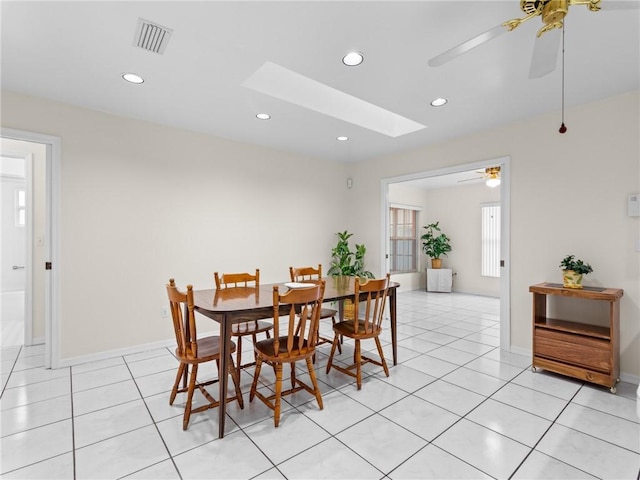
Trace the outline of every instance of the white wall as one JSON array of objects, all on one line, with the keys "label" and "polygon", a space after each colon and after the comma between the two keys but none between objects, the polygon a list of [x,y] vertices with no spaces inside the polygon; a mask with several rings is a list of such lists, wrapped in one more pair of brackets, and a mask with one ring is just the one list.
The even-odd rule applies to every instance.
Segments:
[{"label": "white wall", "polygon": [[377,158],[349,167],[357,194],[353,208],[367,213],[356,218],[352,229],[369,247],[371,271],[378,272],[381,255],[381,217],[373,206],[380,205],[381,179],[509,156],[511,179],[511,256],[507,266],[511,275],[511,343],[517,350],[531,351],[531,297],[528,286],[545,281],[560,282],[561,278],[558,264],[566,254],[573,253],[589,262],[596,270],[585,278],[585,284],[621,288],[625,291],[621,304],[621,370],[628,375],[640,376],[640,255],[634,251],[634,241],[640,238],[639,218],[626,216],[627,195],[640,192],[639,93],[635,91],[593,103],[565,109],[565,122],[569,128],[565,135],[558,134],[559,112],[536,117],[455,140],[396,155]]},{"label": "white wall", "polygon": [[346,188],[344,169],[342,165],[105,114],[4,91],[2,93],[2,126],[62,137],[61,197],[61,333],[61,355],[63,363],[76,357],[171,339],[173,335],[170,319],[160,317],[160,309],[167,304],[165,285],[171,276],[180,284],[193,283],[196,288],[213,287],[213,271],[252,271],[259,266],[263,283],[288,280],[288,266],[321,263],[328,269],[331,249],[336,241],[335,233],[347,228],[346,202],[350,193]]}]

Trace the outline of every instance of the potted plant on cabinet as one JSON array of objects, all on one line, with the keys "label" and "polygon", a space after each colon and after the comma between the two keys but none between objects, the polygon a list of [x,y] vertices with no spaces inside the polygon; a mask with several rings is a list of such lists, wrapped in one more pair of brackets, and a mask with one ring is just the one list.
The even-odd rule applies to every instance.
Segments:
[{"label": "potted plant on cabinet", "polygon": [[421,238],[423,242],[422,245],[423,252],[431,258],[432,269],[437,269],[441,268],[442,262],[440,258],[441,255],[445,255],[452,250],[449,239],[446,234],[442,233],[438,222],[432,223],[424,227],[427,231]]},{"label": "potted plant on cabinet", "polygon": [[566,255],[559,265],[563,272],[563,286],[566,288],[571,288],[578,289],[583,288],[582,283],[583,275],[593,272],[593,268],[588,263],[584,263],[581,259],[575,259],[575,255]]}]

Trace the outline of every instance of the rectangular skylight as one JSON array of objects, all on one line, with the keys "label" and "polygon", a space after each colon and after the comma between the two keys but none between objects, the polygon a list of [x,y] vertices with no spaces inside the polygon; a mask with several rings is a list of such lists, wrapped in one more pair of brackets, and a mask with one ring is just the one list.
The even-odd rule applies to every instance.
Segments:
[{"label": "rectangular skylight", "polygon": [[394,138],[426,128],[427,127],[416,122],[328,86],[271,62],[267,62],[243,82],[242,86],[279,99],[386,135]]}]

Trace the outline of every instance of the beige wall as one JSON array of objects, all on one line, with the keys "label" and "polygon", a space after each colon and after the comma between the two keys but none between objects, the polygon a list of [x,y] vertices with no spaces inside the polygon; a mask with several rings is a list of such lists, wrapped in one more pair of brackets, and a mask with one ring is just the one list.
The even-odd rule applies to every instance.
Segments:
[{"label": "beige wall", "polygon": [[[160,307],[165,305],[164,283],[171,276],[200,288],[212,285],[212,270],[243,270],[261,266],[264,282],[284,279],[288,264],[329,262],[330,250],[335,243],[335,232],[348,229],[368,248],[367,267],[376,274],[381,274],[381,179],[506,156],[511,157],[511,256],[507,265],[511,274],[511,342],[514,348],[526,351],[531,349],[531,299],[527,286],[544,281],[560,281],[559,260],[570,252],[590,262],[596,271],[587,277],[586,284],[619,287],[626,291],[621,303],[621,360],[623,373],[640,376],[639,306],[640,300],[640,264],[633,242],[639,238],[639,219],[626,216],[627,195],[640,192],[638,91],[566,110],[565,118],[569,131],[564,136],[557,133],[559,113],[544,115],[434,146],[356,164],[337,164],[104,114],[8,92],[2,92],[2,126],[62,137],[61,260],[61,349],[63,360],[171,338],[169,320],[159,318]],[[353,189],[346,190],[344,178],[353,177]]]},{"label": "beige wall", "polygon": [[213,287],[213,271],[251,271],[259,266],[263,283],[288,279],[288,265],[328,263],[336,232],[346,229],[347,213],[344,207],[349,197],[342,165],[132,120],[3,91],[2,96],[2,126],[62,137],[62,159],[61,174],[60,349],[63,363],[86,355],[171,339],[173,335],[170,320],[160,317],[160,309],[167,304],[164,286],[171,276],[181,285],[192,282],[196,288]]},{"label": "beige wall", "polygon": [[515,349],[531,351],[531,294],[527,292],[529,285],[545,281],[561,281],[558,263],[566,254],[573,253],[589,262],[595,271],[586,277],[585,284],[622,288],[625,292],[621,302],[621,370],[636,377],[640,375],[640,254],[634,250],[634,242],[640,238],[639,217],[627,217],[627,195],[640,192],[639,93],[635,91],[589,104],[568,108],[564,117],[569,131],[563,135],[558,134],[559,112],[540,116],[451,141],[396,155],[378,158],[349,167],[357,195],[353,208],[367,211],[366,215],[358,216],[352,228],[369,247],[371,268],[376,272],[380,263],[380,213],[370,206],[380,204],[380,184],[382,179],[489,159],[509,156],[511,160],[510,208],[511,256],[508,265],[511,276],[511,342]]},{"label": "beige wall", "polygon": [[425,225],[438,221],[442,230],[451,240],[452,251],[443,258],[443,267],[450,268],[454,271],[453,291],[499,297],[500,293],[500,278],[481,277],[481,204],[500,201],[500,188],[490,188],[483,184],[478,184],[431,190],[427,194],[427,209],[423,218],[421,225]]}]

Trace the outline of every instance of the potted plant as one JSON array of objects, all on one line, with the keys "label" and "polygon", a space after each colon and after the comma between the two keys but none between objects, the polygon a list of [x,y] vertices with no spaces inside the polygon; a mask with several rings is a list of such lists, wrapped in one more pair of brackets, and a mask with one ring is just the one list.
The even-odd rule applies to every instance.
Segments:
[{"label": "potted plant", "polygon": [[367,278],[374,278],[374,275],[369,271],[365,270],[364,258],[366,253],[366,246],[357,244],[355,246],[355,252],[351,250],[348,239],[354,235],[345,230],[336,234],[339,239],[336,245],[332,250],[332,260],[330,269],[328,270],[328,274],[334,276],[357,276]]},{"label": "potted plant", "polygon": [[438,222],[432,223],[423,227],[428,231],[420,237],[423,241],[422,246],[424,253],[431,257],[432,268],[437,269],[441,268],[442,262],[440,258],[441,255],[445,255],[452,250],[449,239],[446,234],[442,233]]},{"label": "potted plant", "polygon": [[[332,250],[332,261],[328,274],[333,276],[337,289],[346,289],[349,284],[349,277],[375,278],[372,272],[365,269],[364,259],[366,252],[366,247],[361,244],[355,244],[355,252],[351,250],[349,243],[349,239],[353,234],[346,231],[336,233],[339,239],[336,245]],[[343,318],[348,319],[353,318],[354,307],[351,300],[345,299],[343,305]]]},{"label": "potted plant", "polygon": [[593,272],[593,268],[588,263],[584,263],[581,259],[575,259],[575,255],[566,255],[559,265],[563,272],[563,286],[566,288],[573,288],[578,289],[582,288],[582,276]]}]

